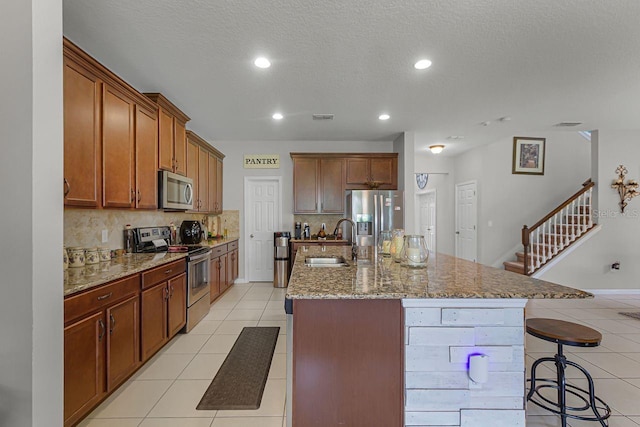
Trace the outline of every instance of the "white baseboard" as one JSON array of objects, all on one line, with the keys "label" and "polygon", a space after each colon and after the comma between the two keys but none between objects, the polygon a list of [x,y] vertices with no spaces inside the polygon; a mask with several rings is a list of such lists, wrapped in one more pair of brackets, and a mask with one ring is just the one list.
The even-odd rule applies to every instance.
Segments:
[{"label": "white baseboard", "polygon": [[597,295],[640,295],[640,289],[582,289],[585,291]]},{"label": "white baseboard", "polygon": [[234,283],[239,284],[245,284],[250,283],[249,281],[243,278],[237,278]]}]

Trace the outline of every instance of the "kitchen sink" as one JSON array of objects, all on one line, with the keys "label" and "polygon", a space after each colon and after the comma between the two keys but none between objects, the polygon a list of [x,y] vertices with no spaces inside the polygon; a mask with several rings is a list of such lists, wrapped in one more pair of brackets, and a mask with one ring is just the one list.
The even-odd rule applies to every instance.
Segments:
[{"label": "kitchen sink", "polygon": [[314,257],[307,256],[309,257],[305,257],[305,265],[309,267],[345,267],[349,266],[344,257],[340,256]]}]

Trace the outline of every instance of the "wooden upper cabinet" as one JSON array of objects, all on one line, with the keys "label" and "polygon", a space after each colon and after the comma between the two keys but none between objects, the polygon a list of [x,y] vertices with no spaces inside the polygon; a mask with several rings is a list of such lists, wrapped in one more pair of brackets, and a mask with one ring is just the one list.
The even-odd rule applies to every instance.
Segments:
[{"label": "wooden upper cabinet", "polygon": [[397,153],[364,153],[356,157],[346,158],[346,189],[371,189],[371,183],[377,184],[379,189],[390,190],[397,190],[398,181],[397,174],[398,176]]},{"label": "wooden upper cabinet", "polygon": [[223,213],[223,161],[221,157],[217,157],[216,178],[216,209],[215,213]]},{"label": "wooden upper cabinet", "polygon": [[214,213],[222,213],[222,167],[224,155],[213,147],[206,141],[191,131],[186,131],[187,149],[187,176],[193,179],[194,183],[194,192],[195,196],[194,205],[194,211]]},{"label": "wooden upper cabinet", "polygon": [[102,83],[96,75],[78,64],[72,58],[74,53],[65,46],[64,53],[64,168],[64,190],[65,194],[64,203],[67,206],[101,207],[101,151],[100,124]]},{"label": "wooden upper cabinet", "polygon": [[135,168],[136,190],[136,208],[141,209],[157,209],[158,205],[158,188],[157,171],[158,143],[157,132],[158,130],[156,113],[136,106],[135,137]]},{"label": "wooden upper cabinet", "polygon": [[186,176],[192,179],[193,183],[193,196],[194,194],[193,209],[194,211],[198,210],[199,184],[198,180],[199,174],[199,148],[198,144],[194,141],[188,138],[187,141],[187,155]]},{"label": "wooden upper cabinet", "polygon": [[211,153],[205,153],[208,159],[207,163],[208,175],[207,174],[208,180],[207,182],[208,186],[208,211],[213,213],[217,213],[217,185],[216,181],[217,177],[217,157]]},{"label": "wooden upper cabinet", "polygon": [[202,212],[206,212],[210,211],[209,206],[209,153],[203,148],[199,146],[199,158],[198,181],[198,210]]},{"label": "wooden upper cabinet", "polygon": [[146,93],[144,94],[158,105],[158,154],[158,169],[167,170],[183,175],[187,175],[187,150],[186,123],[191,119],[160,93]]},{"label": "wooden upper cabinet", "polygon": [[103,141],[102,145],[103,167],[103,207],[130,207],[135,206],[136,196],[134,186],[134,118],[135,102],[118,90],[105,84],[103,94]]},{"label": "wooden upper cabinet", "polygon": [[346,163],[345,159],[326,158],[320,160],[320,196],[321,200],[320,209],[320,213],[344,213]]},{"label": "wooden upper cabinet", "polygon": [[294,176],[293,180],[294,192],[294,213],[316,213],[318,209],[318,170],[319,162],[317,158],[306,158],[293,158],[293,172]]}]

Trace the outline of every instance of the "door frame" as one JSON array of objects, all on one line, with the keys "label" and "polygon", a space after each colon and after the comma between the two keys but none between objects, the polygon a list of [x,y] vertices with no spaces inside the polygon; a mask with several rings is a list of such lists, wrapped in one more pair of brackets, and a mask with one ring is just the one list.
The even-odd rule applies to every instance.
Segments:
[{"label": "door frame", "polygon": [[243,244],[241,248],[243,264],[244,280],[246,283],[250,282],[249,277],[249,264],[247,255],[250,241],[249,234],[247,231],[250,223],[247,208],[250,203],[249,183],[254,182],[277,181],[278,187],[278,198],[276,220],[278,230],[282,228],[282,209],[283,211],[282,202],[283,198],[282,191],[282,176],[276,175],[272,175],[270,176],[245,176],[243,189],[244,193],[243,219],[242,224]]},{"label": "door frame", "polygon": [[437,252],[438,230],[438,219],[437,210],[438,202],[437,193],[437,189],[430,189],[415,194],[415,229],[420,231],[420,227],[421,223],[420,218],[420,201],[422,196],[433,194],[436,206],[435,220],[435,224],[436,230],[434,239],[436,243],[436,248],[431,249],[432,254]]},{"label": "door frame", "polygon": [[475,235],[474,262],[478,262],[478,189],[477,180],[471,180],[455,184],[454,206],[455,210],[454,229],[456,234],[454,236],[455,240],[454,244],[455,256],[458,257],[459,250],[458,227],[458,191],[459,187],[471,184],[474,184],[475,188],[474,218],[476,226],[475,231]]}]

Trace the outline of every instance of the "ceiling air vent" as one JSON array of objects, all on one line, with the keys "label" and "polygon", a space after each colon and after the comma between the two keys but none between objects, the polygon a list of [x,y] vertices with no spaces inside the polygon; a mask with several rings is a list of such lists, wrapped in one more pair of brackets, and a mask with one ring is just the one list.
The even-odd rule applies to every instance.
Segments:
[{"label": "ceiling air vent", "polygon": [[313,114],[312,116],[313,120],[333,120],[334,118],[334,114]]},{"label": "ceiling air vent", "polygon": [[573,127],[578,126],[582,124],[582,122],[561,122],[556,124],[555,123],[554,127]]}]

